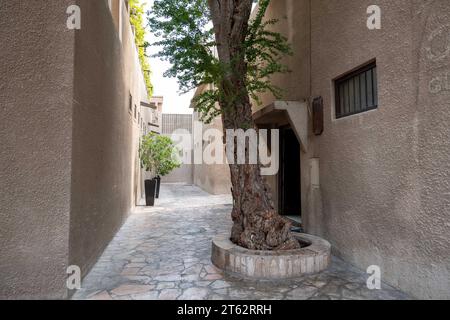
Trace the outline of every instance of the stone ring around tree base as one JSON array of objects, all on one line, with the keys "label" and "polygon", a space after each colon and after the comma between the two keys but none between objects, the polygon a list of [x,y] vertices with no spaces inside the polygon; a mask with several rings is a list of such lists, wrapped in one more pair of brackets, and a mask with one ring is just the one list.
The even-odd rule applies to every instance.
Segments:
[{"label": "stone ring around tree base", "polygon": [[214,265],[228,274],[239,277],[244,278],[260,280],[279,280],[299,277],[305,274],[317,273],[327,269],[331,261],[331,246],[329,242],[318,237],[306,234],[297,234],[293,234],[304,246],[302,249],[281,251],[261,251],[249,250],[238,246],[232,243],[229,238],[223,236],[213,239],[212,248],[212,261]]}]

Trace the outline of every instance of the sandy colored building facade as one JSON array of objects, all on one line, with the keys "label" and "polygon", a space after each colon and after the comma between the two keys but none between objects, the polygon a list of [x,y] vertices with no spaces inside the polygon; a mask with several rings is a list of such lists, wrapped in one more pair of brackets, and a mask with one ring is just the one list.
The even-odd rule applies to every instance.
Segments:
[{"label": "sandy colored building facade", "polygon": [[[276,207],[281,214],[301,222],[306,232],[323,237],[331,242],[334,253],[363,270],[374,265],[382,270],[382,280],[418,298],[450,298],[450,178],[450,111],[450,37],[450,2],[443,0],[425,2],[412,0],[392,1],[379,1],[376,9],[381,22],[380,28],[373,28],[373,3],[366,0],[347,1],[329,0],[279,0],[271,2],[265,18],[280,20],[271,30],[282,33],[292,45],[293,55],[283,59],[291,72],[274,76],[272,82],[283,89],[283,99],[276,99],[270,94],[261,94],[262,105],[254,104],[254,119],[260,129],[280,129],[280,168],[277,175],[267,177]],[[214,172],[206,172],[205,176],[215,179]],[[205,165],[195,166],[201,172]]]},{"label": "sandy colored building facade", "polygon": [[[284,34],[293,45],[294,55],[284,60],[293,72],[275,77],[273,82],[285,90],[283,101],[277,102],[269,95],[262,95],[263,105],[255,108],[255,119],[261,127],[282,128],[290,127],[296,134],[300,149],[298,165],[300,174],[297,194],[300,199],[299,213],[307,232],[324,237],[332,243],[334,253],[364,270],[373,264],[381,267],[383,280],[418,298],[450,298],[450,188],[449,182],[450,134],[450,93],[448,79],[450,72],[450,30],[448,23],[450,16],[450,1],[377,1],[381,14],[381,29],[370,30],[367,25],[368,9],[373,3],[365,0],[351,1],[323,0],[280,0],[271,2],[266,17],[280,19],[275,29]],[[370,67],[374,92],[350,88],[349,108],[360,92],[379,96],[375,108],[357,114],[357,101],[347,116],[339,117],[339,84],[357,77]],[[313,100],[320,96],[323,102],[323,133],[315,135]],[[281,197],[279,176],[270,179],[277,203]]]},{"label": "sandy colored building facade", "polygon": [[[208,124],[203,122],[201,118],[201,114],[195,110],[195,105],[192,101],[191,106],[193,110],[193,115],[192,119],[193,123],[193,127],[192,146],[193,150],[197,150],[201,151],[202,155],[201,161],[194,161],[193,170],[193,184],[199,187],[208,193],[216,195],[225,194],[231,194],[230,168],[226,162],[226,155],[225,146],[223,149],[224,160],[220,163],[207,164],[204,160],[204,154],[211,144],[217,144],[216,140],[218,137],[208,134],[212,131],[222,133],[223,129],[221,117],[217,117]],[[198,87],[194,95],[195,97],[210,89],[208,84]],[[216,157],[215,154],[210,156]],[[219,139],[223,140],[223,136]]]},{"label": "sandy colored building facade", "polygon": [[[212,123],[208,124],[202,123],[199,113],[194,111],[193,114],[163,114],[162,134],[171,137],[180,150],[180,159],[182,159],[182,166],[161,179],[163,183],[184,183],[190,185],[195,185],[212,195],[231,194],[231,188],[229,166],[226,164],[205,164],[202,158],[200,162],[194,154],[205,151],[209,144],[215,142],[208,136],[208,131],[216,129],[220,132],[222,127],[220,117],[216,118]],[[195,94],[197,95],[205,88],[199,88]],[[182,144],[183,140],[187,144]]]},{"label": "sandy colored building facade", "polygon": [[145,107],[144,110],[147,121],[145,125],[146,131],[145,129],[145,134],[152,132],[154,133],[161,134],[162,132],[162,114],[164,103],[164,97],[160,96],[152,96],[150,100],[149,104],[144,104]]},{"label": "sandy colored building facade", "polygon": [[[4,44],[0,51],[1,61],[0,98],[4,114],[1,119],[0,133],[2,141],[0,177],[1,184],[0,203],[1,230],[0,235],[0,298],[31,299],[39,298],[56,299],[67,298],[70,293],[66,287],[67,267],[74,264],[80,267],[82,275],[86,274],[126,219],[141,193],[139,179],[141,175],[138,156],[139,137],[148,129],[143,125],[149,122],[141,105],[149,102],[130,23],[127,2],[122,0],[85,0],[69,1],[61,0],[50,3],[46,1],[12,1],[2,3],[0,11],[0,38]],[[81,28],[77,30],[68,29],[66,10],[75,3],[81,9]],[[39,26],[39,32],[29,32],[30,27]]]},{"label": "sandy colored building facade", "polygon": [[[200,164],[195,164],[193,167],[193,178],[194,184],[209,193],[214,195],[227,194],[231,194],[230,170],[228,164],[226,164],[224,159],[225,164],[221,163],[207,164],[204,162]],[[205,151],[209,144],[216,142],[206,135],[209,129],[221,131],[222,123],[220,117],[216,118],[209,124],[205,124],[201,122],[198,111],[193,113],[193,120],[198,128],[198,134],[203,136],[202,142],[203,142],[202,150]],[[199,147],[194,144],[194,148]],[[225,156],[225,147],[223,152]]]},{"label": "sandy colored building facade", "polygon": [[[278,102],[271,95],[261,95],[263,105],[254,107],[255,119],[260,128],[281,129],[280,155],[283,163],[277,176],[268,177],[277,207],[281,214],[299,217],[308,233],[321,236],[331,242],[334,253],[363,270],[375,264],[382,269],[382,280],[418,298],[450,298],[450,114],[449,110],[450,92],[450,4],[448,0],[380,0],[377,4],[381,11],[381,29],[369,30],[367,9],[374,3],[367,0],[273,0],[265,17],[280,19],[275,29],[285,34],[293,46],[294,54],[284,60],[292,72],[274,77],[273,82],[285,90],[283,100]],[[140,136],[151,131],[161,132],[160,97],[148,98],[128,17],[127,1],[121,0],[60,0],[52,1],[3,1],[0,10],[0,100],[3,113],[0,123],[0,184],[0,298],[61,299],[71,296],[66,284],[67,266],[78,265],[85,276],[143,194],[141,179],[146,175],[140,170],[138,152]],[[192,170],[192,181],[210,193],[229,192],[229,172],[225,164],[220,167],[197,165]],[[66,9],[75,4],[81,8],[81,30],[68,30]],[[368,77],[370,77],[371,107],[362,111],[363,94],[368,108]],[[39,26],[39,32],[29,32],[30,26]],[[364,76],[364,90],[356,84]],[[210,126],[221,128],[219,119]]]},{"label": "sandy colored building facade", "polygon": [[193,185],[193,175],[192,154],[190,150],[180,145],[183,138],[180,134],[181,134],[189,141],[193,125],[192,118],[192,114],[176,114],[164,113],[161,115],[162,119],[162,135],[169,137],[177,145],[181,164],[180,167],[175,169],[166,176],[162,177],[162,183],[172,183]]}]

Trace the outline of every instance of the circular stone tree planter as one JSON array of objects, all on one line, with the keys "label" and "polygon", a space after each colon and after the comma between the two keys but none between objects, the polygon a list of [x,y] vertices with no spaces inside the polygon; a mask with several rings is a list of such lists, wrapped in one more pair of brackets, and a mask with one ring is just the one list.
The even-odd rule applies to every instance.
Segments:
[{"label": "circular stone tree planter", "polygon": [[327,269],[330,263],[331,249],[330,243],[318,237],[305,234],[293,234],[304,247],[297,250],[275,251],[258,251],[245,249],[234,244],[226,237],[218,237],[213,240],[212,249],[212,261],[214,265],[229,274],[246,278],[262,280],[274,280],[294,278],[306,274],[316,273]]}]

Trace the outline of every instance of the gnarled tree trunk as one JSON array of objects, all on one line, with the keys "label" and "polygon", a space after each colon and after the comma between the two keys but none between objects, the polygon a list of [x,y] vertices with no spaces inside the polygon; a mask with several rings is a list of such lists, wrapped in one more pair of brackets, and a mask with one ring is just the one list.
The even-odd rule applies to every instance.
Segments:
[{"label": "gnarled tree trunk", "polygon": [[[245,62],[245,48],[243,44],[246,37],[252,5],[252,0],[208,0],[214,26],[218,53],[221,63],[230,67],[224,76],[220,87],[221,97],[220,105],[222,110],[222,120],[225,133],[227,129],[256,129],[252,114],[252,108],[246,85],[247,66]],[[235,244],[249,249],[260,250],[283,250],[299,248],[299,243],[292,236],[290,232],[291,225],[276,213],[267,183],[261,174],[260,165],[242,164],[237,164],[236,147],[234,164],[230,164],[233,200],[234,200],[232,216],[234,222],[231,234],[231,239]],[[246,146],[246,155],[249,150]]]}]

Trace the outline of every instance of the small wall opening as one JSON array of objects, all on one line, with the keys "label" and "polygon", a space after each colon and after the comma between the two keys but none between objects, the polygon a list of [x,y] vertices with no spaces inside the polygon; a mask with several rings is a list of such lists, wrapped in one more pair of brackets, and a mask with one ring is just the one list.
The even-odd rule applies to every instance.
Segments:
[{"label": "small wall opening", "polygon": [[280,128],[280,168],[278,176],[278,182],[279,186],[278,191],[278,203],[279,215],[288,216],[297,221],[297,220],[301,221],[301,178],[300,159],[301,149],[300,144],[293,130],[290,127]]}]

